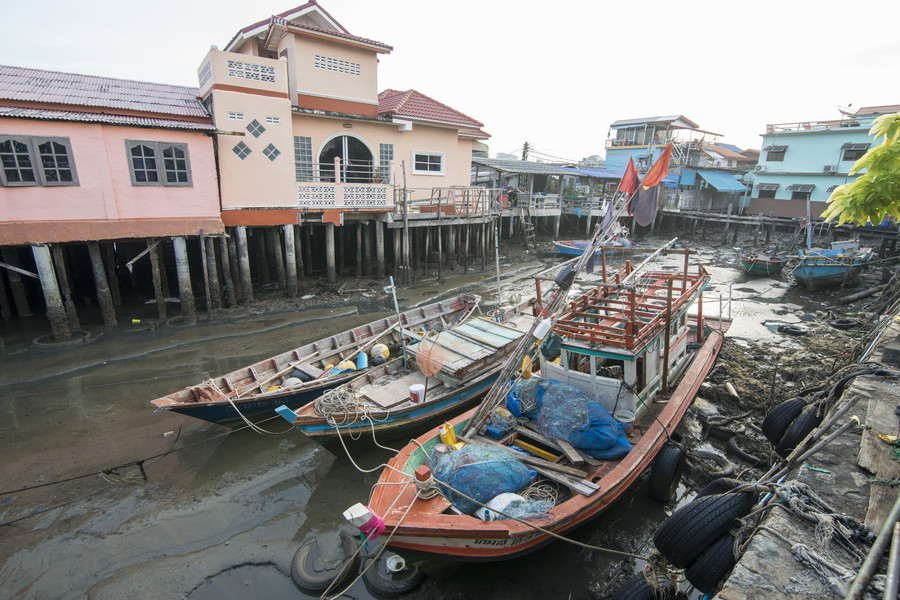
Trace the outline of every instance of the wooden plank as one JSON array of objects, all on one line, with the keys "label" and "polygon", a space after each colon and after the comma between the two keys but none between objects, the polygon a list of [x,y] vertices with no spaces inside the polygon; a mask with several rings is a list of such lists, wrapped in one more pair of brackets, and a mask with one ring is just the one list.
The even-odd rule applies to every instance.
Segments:
[{"label": "wooden plank", "polygon": [[584,464],[584,461],[581,456],[570,443],[561,439],[555,439],[556,442],[568,460],[573,464]]},{"label": "wooden plank", "polygon": [[533,466],[539,466],[556,471],[582,478],[587,477],[587,472],[548,461],[537,457],[529,456],[514,450],[504,445],[484,437],[475,435],[472,439],[482,444],[506,450],[519,460]]},{"label": "wooden plank", "polygon": [[591,487],[584,483],[591,483],[584,480],[580,481],[567,476],[539,466],[532,465],[535,471],[552,480],[561,483],[577,493],[587,496],[591,496],[599,490],[599,486]]},{"label": "wooden plank", "polygon": [[[386,384],[382,381],[374,382],[360,388],[360,394],[372,403],[385,409],[392,408],[408,402],[410,398],[409,387],[414,384],[425,384],[425,377],[419,370],[392,380]],[[435,379],[431,377],[426,394],[426,402],[437,394],[442,393],[442,384],[435,385]]]},{"label": "wooden plank", "polygon": [[524,440],[517,439],[512,442],[512,444],[528,452],[546,460],[553,462],[558,461],[559,456],[553,454],[524,441]]},{"label": "wooden plank", "polygon": [[[560,447],[556,442],[529,428],[522,425],[518,425],[513,429],[519,434],[523,436],[528,437],[543,444],[556,449],[562,451]],[[575,449],[582,461],[590,466],[595,467],[602,465],[603,461],[598,460],[588,455],[579,449]]]}]

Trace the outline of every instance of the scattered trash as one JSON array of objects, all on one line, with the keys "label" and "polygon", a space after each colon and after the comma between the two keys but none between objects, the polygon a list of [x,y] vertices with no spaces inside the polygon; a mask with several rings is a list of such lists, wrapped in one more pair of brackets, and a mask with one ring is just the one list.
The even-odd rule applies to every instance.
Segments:
[{"label": "scattered trash", "polygon": [[168,431],[163,434],[164,439],[170,437],[174,435],[174,431]]},{"label": "scattered trash", "polygon": [[315,295],[313,294],[306,294],[308,295],[301,296],[301,300],[307,300],[315,297]]}]

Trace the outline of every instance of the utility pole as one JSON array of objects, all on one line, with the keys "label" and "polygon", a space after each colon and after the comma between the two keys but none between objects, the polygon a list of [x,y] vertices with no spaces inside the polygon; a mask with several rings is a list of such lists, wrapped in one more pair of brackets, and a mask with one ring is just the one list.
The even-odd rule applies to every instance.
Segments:
[{"label": "utility pole", "polygon": [[522,154],[522,159],[523,161],[527,160],[529,151],[531,150],[530,145],[527,141],[523,143]]}]

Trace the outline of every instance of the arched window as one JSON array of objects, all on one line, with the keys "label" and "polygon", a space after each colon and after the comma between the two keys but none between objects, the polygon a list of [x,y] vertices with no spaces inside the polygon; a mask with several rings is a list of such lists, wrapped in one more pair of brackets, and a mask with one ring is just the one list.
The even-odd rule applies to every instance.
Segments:
[{"label": "arched window", "polygon": [[347,135],[341,135],[333,138],[324,144],[319,156],[320,170],[320,181],[334,181],[334,158],[341,158],[341,180],[350,183],[373,183],[373,154],[364,142],[355,137]]}]

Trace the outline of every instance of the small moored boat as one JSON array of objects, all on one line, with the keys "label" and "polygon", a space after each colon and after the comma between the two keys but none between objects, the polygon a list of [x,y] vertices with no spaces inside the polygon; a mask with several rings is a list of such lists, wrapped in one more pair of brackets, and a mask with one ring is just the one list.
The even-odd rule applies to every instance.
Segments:
[{"label": "small moored boat", "polygon": [[[559,253],[565,256],[581,256],[591,244],[591,240],[559,240],[552,242]],[[613,237],[604,244],[603,248],[615,250],[616,249],[632,248],[633,245],[630,239],[625,237]],[[599,255],[601,249],[597,249],[596,254]]]},{"label": "small moored boat", "polygon": [[779,275],[787,262],[787,257],[777,255],[777,247],[771,246],[763,252],[750,252],[742,253],[740,257],[742,270],[749,275],[768,276]]},{"label": "small moored boat", "polygon": [[873,249],[860,247],[858,242],[834,242],[831,249],[806,249],[800,251],[799,262],[792,272],[797,283],[811,291],[815,291],[842,286],[846,283],[854,281],[873,255]]},{"label": "small moored boat", "polygon": [[205,380],[150,402],[157,408],[227,426],[270,417],[279,405],[297,408],[317,398],[323,393],[359,375],[359,371],[342,369],[333,366],[352,359],[378,342],[396,348],[400,348],[400,328],[410,331],[440,331],[469,317],[480,300],[479,296],[466,293],[450,299],[411,309],[398,315],[393,315],[293,349],[221,376]]}]

